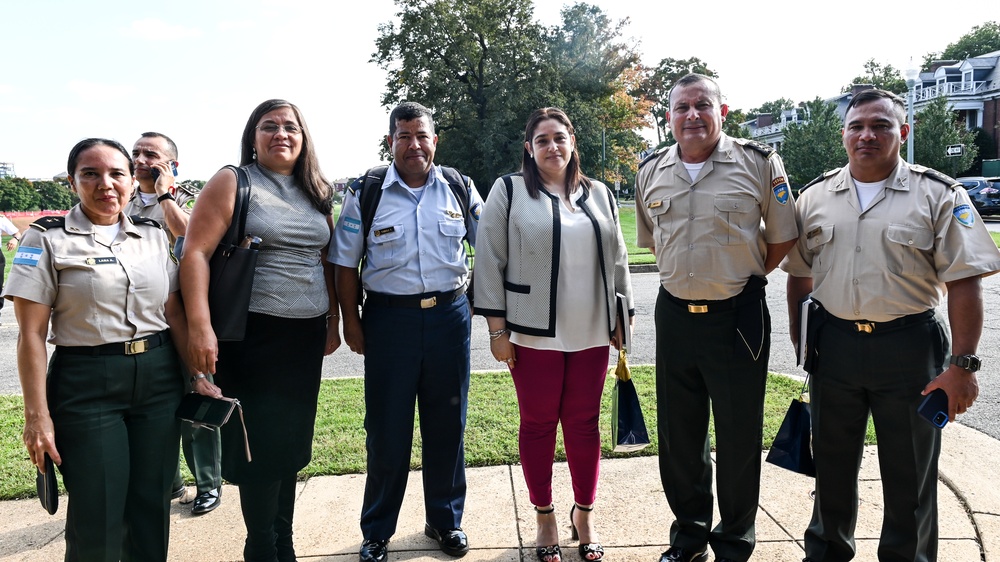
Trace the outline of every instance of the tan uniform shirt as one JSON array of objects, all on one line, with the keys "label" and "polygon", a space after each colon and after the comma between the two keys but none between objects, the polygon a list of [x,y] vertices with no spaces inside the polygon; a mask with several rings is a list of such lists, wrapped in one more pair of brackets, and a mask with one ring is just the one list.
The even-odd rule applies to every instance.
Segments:
[{"label": "tan uniform shirt", "polygon": [[126,341],[151,335],[168,328],[163,307],[170,292],[178,290],[177,266],[170,255],[164,231],[151,225],[135,225],[126,217],[122,218],[121,229],[110,246],[96,240],[94,227],[77,204],[65,218],[65,228],[54,227],[44,231],[36,225],[26,230],[14,260],[3,296],[12,300],[15,296],[52,307],[50,344],[66,346],[93,346]]},{"label": "tan uniform shirt", "polygon": [[[143,202],[139,195],[139,188],[137,187],[123,211],[125,215],[137,215],[155,220],[160,223],[167,235],[172,248],[176,240],[164,220],[164,214],[160,206],[155,197],[149,205],[143,205]],[[190,191],[182,186],[178,185],[174,194],[176,203],[182,211],[190,215],[195,204],[198,194]]]},{"label": "tan uniform shirt", "polygon": [[882,322],[934,308],[941,302],[944,283],[1000,270],[1000,253],[960,184],[951,185],[924,173],[926,167],[909,165],[901,159],[895,171],[888,179],[884,190],[873,199],[867,210],[861,211],[855,185],[847,167],[827,173],[828,177],[802,191],[796,205],[802,235],[781,266],[789,275],[813,278],[813,295],[833,315],[843,319]]},{"label": "tan uniform shirt", "polygon": [[722,300],[738,295],[751,275],[765,276],[766,243],[777,244],[798,237],[794,214],[794,203],[788,187],[782,161],[774,151],[768,156],[747,145],[747,141],[723,135],[715,151],[705,163],[697,179],[693,183],[682,162],[676,145],[640,168],[637,178],[637,240],[640,247],[654,248],[662,286],[673,296],[688,300]]}]

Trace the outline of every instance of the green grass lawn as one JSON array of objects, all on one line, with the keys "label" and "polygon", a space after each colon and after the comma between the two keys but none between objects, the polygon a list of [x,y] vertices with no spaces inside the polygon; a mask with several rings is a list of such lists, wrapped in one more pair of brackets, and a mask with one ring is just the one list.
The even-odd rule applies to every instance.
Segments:
[{"label": "green grass lawn", "polygon": [[[324,380],[321,387],[312,461],[301,473],[301,477],[312,476],[363,473],[365,469],[365,451],[363,379]],[[518,413],[515,394],[509,372],[474,373],[470,389],[466,441],[466,460],[469,467],[518,464],[517,446]],[[23,423],[23,403],[20,396],[0,396],[0,500],[34,496],[35,471],[29,463],[21,438]],[[763,434],[763,447],[769,448],[791,400],[798,395],[802,383],[781,375],[770,375],[768,379]],[[632,370],[652,445],[634,455],[648,456],[657,454],[654,372],[652,366],[633,366]],[[630,455],[611,452],[610,431],[611,392],[615,379],[613,375],[607,379],[601,416],[603,458],[625,457]],[[415,430],[411,466],[419,469],[420,433]],[[560,436],[555,457],[560,461],[566,460]],[[185,465],[181,462],[183,474],[189,483],[193,481]],[[868,441],[873,443],[874,435],[869,427]],[[239,423],[235,415],[231,423]]]}]

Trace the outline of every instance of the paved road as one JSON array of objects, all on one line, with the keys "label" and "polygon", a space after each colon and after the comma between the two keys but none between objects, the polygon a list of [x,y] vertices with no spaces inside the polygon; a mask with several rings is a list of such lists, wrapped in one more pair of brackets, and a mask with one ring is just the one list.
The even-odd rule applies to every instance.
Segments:
[{"label": "paved road", "polygon": [[[975,406],[959,420],[1000,440],[1000,315],[1000,274],[985,279],[983,284],[986,313],[984,333],[979,350],[985,366],[979,376],[981,395]],[[795,364],[794,354],[788,335],[785,299],[785,274],[779,270],[770,274],[767,294],[773,322],[772,349],[769,367],[771,371],[799,376],[804,374]],[[636,273],[633,277],[637,316],[633,349],[629,356],[631,364],[652,364],[655,360],[653,314],[658,283],[656,273]],[[2,318],[4,324],[0,328],[0,394],[20,394],[20,386],[17,377],[15,348],[17,329],[10,306],[5,306]],[[343,346],[324,361],[323,378],[363,376],[363,359]],[[472,369],[477,370],[494,370],[500,367],[490,354],[485,319],[476,316],[473,323],[472,352]],[[1000,231],[1000,221],[990,223]],[[946,317],[947,311],[941,310]]]}]

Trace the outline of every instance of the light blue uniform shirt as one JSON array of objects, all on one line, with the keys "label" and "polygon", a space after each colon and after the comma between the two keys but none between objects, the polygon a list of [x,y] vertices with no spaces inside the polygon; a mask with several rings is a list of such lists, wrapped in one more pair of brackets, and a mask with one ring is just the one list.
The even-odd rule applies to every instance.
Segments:
[{"label": "light blue uniform shirt", "polygon": [[[468,271],[463,240],[466,236],[474,248],[482,199],[470,180],[469,211],[471,232],[467,232],[466,212],[452,192],[438,166],[433,166],[422,191],[416,194],[402,182],[394,165],[389,165],[382,188],[383,192],[375,213],[368,237],[366,266],[362,272],[362,284],[366,290],[395,295],[411,295],[455,290],[467,282]],[[328,255],[329,262],[346,267],[358,267],[361,260],[363,230],[359,198],[347,190]]]}]

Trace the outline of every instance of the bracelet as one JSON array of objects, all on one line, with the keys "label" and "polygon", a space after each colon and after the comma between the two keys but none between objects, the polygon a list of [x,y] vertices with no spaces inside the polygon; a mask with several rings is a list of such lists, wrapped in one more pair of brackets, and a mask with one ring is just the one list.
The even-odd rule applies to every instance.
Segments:
[{"label": "bracelet", "polygon": [[169,192],[167,192],[157,198],[157,202],[162,202],[167,199],[175,201],[175,197]]},{"label": "bracelet", "polygon": [[190,381],[193,386],[198,380],[204,379],[207,379],[207,376],[203,373],[198,373],[190,377]]},{"label": "bracelet", "polygon": [[495,331],[488,331],[491,342],[501,338],[506,334],[510,334],[510,329],[505,328]]}]

